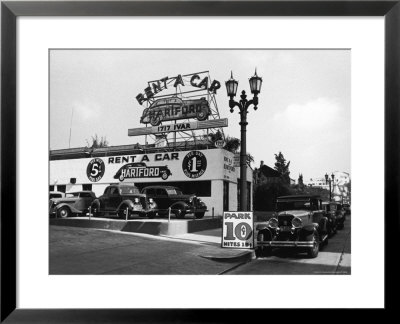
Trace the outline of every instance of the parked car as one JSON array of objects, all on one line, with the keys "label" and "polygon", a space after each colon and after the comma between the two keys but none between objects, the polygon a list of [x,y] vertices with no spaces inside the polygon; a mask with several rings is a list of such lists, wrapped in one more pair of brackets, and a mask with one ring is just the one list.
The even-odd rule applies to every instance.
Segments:
[{"label": "parked car", "polygon": [[345,210],[345,214],[348,215],[352,214],[351,213],[351,209],[350,204],[345,204],[347,203],[343,204],[343,209]]},{"label": "parked car", "polygon": [[49,212],[51,217],[55,216],[59,218],[63,218],[70,217],[76,215],[85,215],[88,211],[89,208],[96,197],[93,191],[78,191],[76,192],[66,193],[65,197],[59,198],[51,198],[49,201]]},{"label": "parked car", "polygon": [[65,197],[65,193],[57,191],[50,191],[49,194],[49,199],[56,198],[61,198]]},{"label": "parked car", "polygon": [[170,209],[172,214],[174,214],[176,218],[183,219],[185,215],[192,214],[198,219],[203,218],[207,209],[207,207],[203,201],[193,194],[185,195],[179,188],[171,186],[150,186],[143,188],[142,193],[148,197],[159,215],[167,215]]},{"label": "parked car", "polygon": [[273,217],[266,222],[261,223],[256,227],[257,237],[256,256],[269,255],[273,248],[294,248],[301,252],[306,251],[309,257],[313,258],[317,257],[321,244],[328,244],[328,218],[326,217],[322,208],[322,202],[319,196],[309,195],[296,195],[292,196],[282,196],[277,198],[276,205],[276,212]]},{"label": "parked car", "polygon": [[93,201],[91,205],[91,211],[94,217],[96,217],[108,214],[115,214],[122,219],[130,218],[135,215],[135,216],[154,218],[154,213],[145,195],[140,193],[140,191],[136,186],[127,184],[114,184],[116,185],[111,185],[105,188],[104,194]]},{"label": "parked car", "polygon": [[338,229],[342,229],[344,228],[344,224],[346,217],[346,212],[341,203],[337,202],[331,202],[331,210],[333,210],[335,212],[337,220],[337,227]]},{"label": "parked car", "polygon": [[331,202],[322,202],[322,207],[326,216],[328,219],[328,233],[329,237],[337,233],[337,224],[338,226],[336,211],[331,208]]},{"label": "parked car", "polygon": [[177,97],[167,98],[159,99],[153,102],[149,108],[144,109],[140,122],[145,124],[149,123],[153,126],[158,126],[163,121],[194,118],[200,121],[206,120],[210,114],[209,102],[203,97],[199,99],[183,100]]}]

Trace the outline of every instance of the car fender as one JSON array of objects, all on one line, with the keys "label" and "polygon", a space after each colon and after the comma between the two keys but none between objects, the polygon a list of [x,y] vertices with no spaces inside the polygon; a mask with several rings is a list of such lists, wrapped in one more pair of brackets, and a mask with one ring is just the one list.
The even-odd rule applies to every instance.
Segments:
[{"label": "car fender", "polygon": [[171,210],[175,210],[180,209],[185,210],[189,207],[186,203],[181,201],[182,202],[176,202],[174,203],[170,206]]},{"label": "car fender", "polygon": [[259,231],[261,231],[265,229],[268,229],[268,225],[266,224],[259,224],[256,226],[256,230]]},{"label": "car fender", "polygon": [[57,211],[61,208],[65,206],[69,208],[72,213],[81,213],[83,212],[66,203],[61,203],[55,206],[55,211]]},{"label": "car fender", "polygon": [[132,201],[128,199],[124,200],[123,200],[118,207],[117,210],[120,210],[121,208],[121,206],[128,206],[129,210],[132,210],[133,209],[133,205],[134,205]]},{"label": "car fender", "polygon": [[94,209],[100,210],[99,209],[101,208],[101,204],[99,199],[95,199],[91,204],[91,208]]},{"label": "car fender", "polygon": [[307,225],[306,225],[301,228],[300,231],[300,236],[303,237],[304,237],[313,233],[314,232],[318,231],[318,229],[319,225],[316,223],[312,223]]}]

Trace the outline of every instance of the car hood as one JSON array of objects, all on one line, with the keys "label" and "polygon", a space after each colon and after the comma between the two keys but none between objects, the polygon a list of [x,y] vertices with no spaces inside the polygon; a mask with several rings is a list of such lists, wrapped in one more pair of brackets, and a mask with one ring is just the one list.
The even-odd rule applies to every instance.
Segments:
[{"label": "car hood", "polygon": [[309,216],[309,211],[303,210],[287,210],[289,211],[284,211],[278,212],[276,216],[278,217],[281,216],[291,215],[295,217]]}]

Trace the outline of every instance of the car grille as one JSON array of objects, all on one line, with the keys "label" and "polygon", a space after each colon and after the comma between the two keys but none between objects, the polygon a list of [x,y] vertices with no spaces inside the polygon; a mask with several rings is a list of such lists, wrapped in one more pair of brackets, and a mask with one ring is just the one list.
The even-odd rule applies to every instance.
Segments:
[{"label": "car grille", "polygon": [[292,215],[282,215],[278,217],[278,220],[279,226],[291,226],[292,222],[291,224],[293,218],[295,217]]}]

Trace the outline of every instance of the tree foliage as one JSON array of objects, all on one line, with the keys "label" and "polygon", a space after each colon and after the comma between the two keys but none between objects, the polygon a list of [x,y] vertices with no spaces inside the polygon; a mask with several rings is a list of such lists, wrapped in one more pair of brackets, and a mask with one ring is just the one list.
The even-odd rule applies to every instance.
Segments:
[{"label": "tree foliage", "polygon": [[275,158],[276,160],[274,169],[275,168],[281,175],[281,177],[284,182],[288,184],[290,184],[290,170],[289,172],[290,161],[288,162],[286,162],[286,160],[281,152],[278,153],[280,154],[275,154]]},{"label": "tree foliage", "polygon": [[258,211],[275,211],[275,204],[277,197],[292,194],[293,192],[287,183],[280,182],[262,182],[255,187],[254,200],[254,209]]},{"label": "tree foliage", "polygon": [[92,149],[99,148],[108,147],[109,144],[105,136],[103,136],[100,139],[96,133],[95,135],[91,137],[91,143],[87,140],[86,139],[87,147]]}]

